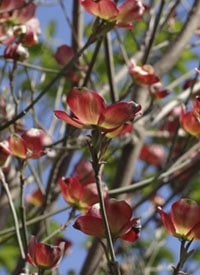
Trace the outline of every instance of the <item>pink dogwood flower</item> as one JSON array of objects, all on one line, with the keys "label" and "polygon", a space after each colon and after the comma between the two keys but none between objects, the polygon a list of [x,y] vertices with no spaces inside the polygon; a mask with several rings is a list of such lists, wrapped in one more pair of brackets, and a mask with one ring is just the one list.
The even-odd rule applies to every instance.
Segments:
[{"label": "pink dogwood flower", "polygon": [[126,126],[126,123],[132,121],[137,113],[141,110],[141,106],[136,103],[132,101],[128,102],[120,102],[113,104],[109,106],[106,106],[104,99],[98,94],[86,88],[74,88],[67,94],[67,103],[74,115],[75,116],[69,116],[66,112],[58,110],[54,111],[56,117],[77,128],[93,129],[97,127],[101,129],[102,133],[111,138],[118,135],[123,131]]},{"label": "pink dogwood flower", "polygon": [[[59,181],[61,192],[66,202],[73,206],[82,212],[82,213],[86,213],[91,206],[99,201],[98,193],[96,185],[96,182],[87,183],[81,183],[74,177],[69,177],[67,178],[60,178]],[[105,199],[108,196],[107,189],[104,184],[103,186],[102,184],[103,195]]]},{"label": "pink dogwood flower", "polygon": [[158,144],[152,144],[148,145],[144,144],[141,150],[140,155],[140,159],[151,165],[157,166],[161,166],[164,162],[165,158],[165,152],[164,147]]},{"label": "pink dogwood flower", "polygon": [[73,51],[72,47],[71,47],[67,45],[62,45],[58,47],[55,55],[55,60],[56,58],[57,63],[64,66],[65,65],[72,59],[74,55],[74,51]]},{"label": "pink dogwood flower", "polygon": [[0,143],[0,167],[4,166],[4,165],[6,162],[8,158],[11,154],[9,147],[8,141],[6,140],[1,142]]},{"label": "pink dogwood flower", "polygon": [[153,67],[149,64],[145,64],[140,66],[136,65],[135,61],[132,59],[129,66],[129,73],[136,84],[142,86],[148,86],[149,93],[155,98],[159,99],[164,97],[168,95],[169,91],[163,88],[162,84]]},{"label": "pink dogwood flower", "polygon": [[73,244],[71,241],[63,237],[57,237],[54,241],[54,245],[58,246],[62,243],[64,243],[64,256],[68,255],[69,253],[70,255],[70,251]]},{"label": "pink dogwood flower", "polygon": [[39,188],[37,189],[31,194],[27,194],[26,199],[27,202],[35,206],[41,206],[43,202],[44,196],[44,195],[40,189]]},{"label": "pink dogwood flower", "polygon": [[0,10],[4,10],[0,15],[0,39],[1,43],[8,45],[15,42],[18,44],[22,43],[30,47],[34,44],[38,42],[38,35],[41,32],[39,27],[40,23],[38,19],[34,17],[36,11],[37,5],[31,2],[27,4],[25,0],[12,0],[10,1],[1,1]]},{"label": "pink dogwood flower", "polygon": [[36,159],[44,155],[45,153],[44,146],[48,144],[50,142],[50,138],[42,129],[32,128],[28,130],[27,130],[22,133],[22,135],[15,134],[11,134],[8,139],[9,147],[9,149],[12,155],[16,156],[23,159]]},{"label": "pink dogwood flower", "polygon": [[95,173],[91,163],[90,161],[85,159],[81,159],[75,166],[74,173],[73,171],[73,176],[77,178],[77,180],[81,183],[87,184],[90,183],[94,183],[96,181],[95,177]]},{"label": "pink dogwood flower", "polygon": [[[64,66],[68,64],[74,56],[74,53],[73,48],[67,45],[62,45],[58,47],[55,54],[55,58],[58,64],[62,66]],[[86,70],[87,72],[88,67],[86,66],[81,65],[79,62],[75,62],[73,68],[72,68],[66,73],[65,74],[66,77],[70,79],[73,83],[77,83],[83,75]]]},{"label": "pink dogwood flower", "polygon": [[28,59],[29,55],[28,51],[27,50],[21,43],[17,44],[18,43],[11,43],[13,44],[9,44],[5,49],[4,54],[4,58],[7,59],[12,59],[16,61],[20,61],[22,62]]},{"label": "pink dogwood flower", "polygon": [[158,207],[159,212],[161,216],[162,221],[168,233],[173,236],[182,239],[191,241],[192,240],[199,240],[200,238],[200,207],[195,201],[188,199],[182,199],[172,204],[170,213],[168,214],[161,209],[161,207]]},{"label": "pink dogwood flower", "polygon": [[159,82],[161,81],[157,82],[153,84],[148,87],[149,88],[149,92],[153,97],[157,99],[161,99],[169,95],[169,90],[167,89],[163,89],[163,86],[161,82]]},{"label": "pink dogwood flower", "polygon": [[[182,110],[180,117],[180,123],[183,129],[188,133],[195,137],[200,138],[200,123],[196,116],[195,115],[197,111],[195,110],[193,111],[188,111],[187,113],[183,107]],[[193,112],[195,111],[195,113]]]},{"label": "pink dogwood flower", "polygon": [[64,252],[65,243],[63,242],[58,245],[60,246],[53,246],[43,243],[39,243],[33,235],[28,245],[28,248],[27,259],[30,264],[41,269],[56,269],[63,256]]},{"label": "pink dogwood flower", "polygon": [[121,27],[125,27],[131,29],[132,29],[133,25],[133,21],[134,22],[141,19],[145,11],[145,7],[142,0],[126,0],[122,5],[118,7],[116,3],[114,1],[110,0],[99,0],[95,1],[91,0],[81,0],[81,4],[87,12],[107,21],[112,22],[116,25],[115,26]]},{"label": "pink dogwood flower", "polygon": [[[14,24],[23,24],[27,22],[29,20],[34,17],[36,10],[37,7],[36,6],[34,3],[29,3],[28,6],[24,0],[13,0],[13,4],[14,2],[15,4],[14,8],[12,3],[12,7],[13,9],[10,15],[9,20],[14,22]],[[18,7],[22,7],[23,8],[18,8]]]},{"label": "pink dogwood flower", "polygon": [[138,85],[151,85],[156,83],[161,81],[160,80],[158,76],[156,74],[153,67],[152,66],[148,64],[142,65],[140,66],[136,65],[134,60],[131,60],[129,67],[129,73],[134,80]]},{"label": "pink dogwood flower", "polygon": [[[119,238],[131,242],[133,242],[137,240],[140,234],[140,228],[141,230],[140,222],[140,218],[132,218],[132,210],[130,206],[127,202],[122,200],[118,201],[114,199],[105,199],[105,207],[108,221],[112,237],[115,238]],[[91,207],[86,215],[77,218],[75,222],[74,227],[79,230],[88,235],[95,236],[99,238],[105,237],[105,231],[103,222],[100,210],[99,204],[96,204]]]}]

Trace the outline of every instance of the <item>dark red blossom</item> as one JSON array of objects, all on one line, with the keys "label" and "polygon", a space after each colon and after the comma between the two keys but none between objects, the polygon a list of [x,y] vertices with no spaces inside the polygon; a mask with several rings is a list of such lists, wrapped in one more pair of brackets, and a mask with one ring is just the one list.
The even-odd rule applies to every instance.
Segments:
[{"label": "dark red blossom", "polygon": [[[119,238],[127,241],[132,242],[136,241],[140,234],[141,225],[140,224],[140,218],[132,218],[132,210],[129,204],[125,201],[118,201],[114,199],[105,199],[105,205],[106,213],[112,237],[115,238]],[[87,214],[78,218],[75,222],[74,227],[79,230],[86,234],[97,237],[101,238],[105,237],[105,231],[99,204],[94,204],[89,210]]]},{"label": "dark red blossom", "polygon": [[133,25],[133,22],[140,20],[142,18],[145,11],[145,7],[142,0],[128,0],[124,1],[119,7],[115,2],[116,1],[108,0],[101,0],[97,1],[89,0],[81,0],[81,4],[87,12],[94,15],[107,21],[112,22],[118,27],[123,27],[127,28],[132,29]]},{"label": "dark red blossom", "polygon": [[35,206],[40,206],[42,205],[44,196],[41,190],[42,189],[37,188],[39,189],[37,189],[31,194],[27,194],[26,199],[27,202]]},{"label": "dark red blossom", "polygon": [[12,59],[16,61],[20,61],[22,62],[26,60],[29,56],[29,54],[26,48],[20,43],[21,44],[13,43],[11,44],[9,44],[5,49],[4,54],[4,58],[7,59]]},{"label": "dark red blossom", "polygon": [[183,129],[188,133],[195,137],[200,138],[200,123],[198,119],[197,118],[196,113],[197,111],[195,106],[195,112],[193,111],[185,111],[185,108],[183,107],[181,112],[180,119],[180,123]]},{"label": "dark red blossom", "polygon": [[70,253],[70,249],[72,245],[72,242],[69,240],[62,237],[57,237],[54,242],[55,245],[58,246],[62,243],[64,243],[64,255],[68,255]]},{"label": "dark red blossom", "polygon": [[113,104],[109,106],[106,106],[104,99],[97,93],[86,88],[74,88],[67,94],[67,103],[74,115],[74,117],[72,117],[65,112],[58,110],[54,111],[55,115],[60,119],[73,126],[79,128],[87,128],[85,129],[93,128],[97,126],[101,129],[103,134],[110,138],[114,137],[122,133],[126,132],[125,129],[128,122],[132,121],[141,108],[141,106],[136,103],[132,101],[128,102],[120,102]]},{"label": "dark red blossom", "polygon": [[9,145],[7,140],[0,142],[0,167],[4,166],[4,165],[6,162],[9,156],[10,154],[11,156],[11,153],[9,149]]},{"label": "dark red blossom", "polygon": [[139,66],[137,65],[136,64],[134,60],[131,60],[129,67],[129,73],[137,84],[140,85],[150,85],[154,84],[158,82],[160,82],[160,80],[158,76],[156,74],[153,67],[151,65],[147,64]]},{"label": "dark red blossom", "polygon": [[43,243],[39,243],[33,235],[28,245],[28,249],[27,258],[30,264],[41,269],[56,269],[63,256],[65,244],[64,242],[60,243],[59,246],[53,246]]},{"label": "dark red blossom", "polygon": [[95,173],[93,169],[92,165],[90,161],[85,159],[81,159],[75,166],[75,167],[73,175],[80,183],[88,184],[89,183],[94,183],[96,181],[95,177]]},{"label": "dark red blossom", "polygon": [[[67,45],[62,45],[57,48],[57,49],[54,57],[59,65],[64,66],[68,64],[74,56],[74,53],[73,48]],[[73,83],[77,83],[79,80],[83,75],[88,68],[87,66],[83,66],[77,61],[78,62],[74,62],[74,66],[69,70],[65,73],[65,77],[70,79]]]},{"label": "dark red blossom", "polygon": [[165,152],[164,147],[158,144],[152,144],[148,145],[144,144],[141,150],[140,155],[140,159],[151,165],[157,166],[161,166],[164,162],[165,158]]},{"label": "dark red blossom", "polygon": [[48,144],[49,144],[50,140],[51,140],[44,130],[35,128],[30,128],[32,129],[27,130],[22,133],[22,135],[15,134],[11,134],[8,139],[9,147],[9,149],[12,155],[16,156],[23,159],[36,159],[40,157],[45,154],[44,146]]},{"label": "dark red blossom", "polygon": [[[69,177],[67,178],[60,178],[59,181],[61,192],[66,202],[75,207],[79,210],[84,213],[86,213],[91,206],[99,201],[98,190],[97,192],[96,182],[85,183],[81,183],[74,177]],[[103,189],[103,194],[104,198],[107,197],[107,189],[104,184],[102,187]]]},{"label": "dark red blossom", "polygon": [[196,240],[200,239],[200,207],[195,201],[188,199],[182,199],[172,204],[170,213],[168,214],[164,212],[161,208],[162,207],[158,207],[159,212],[161,216],[162,221],[168,233],[178,238],[184,239],[187,240]]}]

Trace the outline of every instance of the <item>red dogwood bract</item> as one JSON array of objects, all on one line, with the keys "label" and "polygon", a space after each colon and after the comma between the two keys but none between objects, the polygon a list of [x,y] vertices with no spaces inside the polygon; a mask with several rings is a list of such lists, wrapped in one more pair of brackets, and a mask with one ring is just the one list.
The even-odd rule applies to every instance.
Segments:
[{"label": "red dogwood bract", "polygon": [[139,158],[149,164],[156,166],[162,166],[163,162],[164,164],[165,156],[165,151],[163,146],[158,144],[149,144],[151,145],[144,144],[141,150]]},{"label": "red dogwood bract", "polygon": [[151,85],[155,83],[160,82],[160,80],[159,78],[156,74],[153,67],[151,65],[147,64],[145,64],[141,66],[136,65],[134,60],[131,60],[129,67],[129,73],[134,80],[138,85]]},{"label": "red dogwood bract", "polygon": [[26,48],[20,43],[11,43],[13,44],[9,44],[5,49],[4,54],[4,58],[7,59],[12,59],[16,61],[20,61],[22,62],[26,60],[29,56],[29,54]]},{"label": "red dogwood bract", "polygon": [[[57,63],[62,66],[66,66],[66,64],[68,64],[74,56],[74,53],[73,48],[67,45],[62,45],[58,47],[54,56]],[[65,73],[65,77],[70,79],[74,84],[78,82],[79,78],[80,80],[86,71],[87,71],[88,67],[87,66],[83,66],[78,62],[80,61],[77,61],[73,63],[73,67],[70,69]]]},{"label": "red dogwood bract", "polygon": [[85,159],[81,159],[75,166],[74,173],[73,171],[73,176],[77,178],[77,180],[81,183],[87,184],[90,183],[94,183],[96,181],[95,177],[95,173],[93,169],[92,165],[90,161]]},{"label": "red dogwood bract", "polygon": [[162,221],[168,233],[178,238],[191,241],[192,240],[196,240],[200,239],[200,207],[195,201],[188,199],[182,199],[172,204],[170,213],[168,214],[164,212],[161,208],[162,207],[158,207],[159,212],[161,216]]},{"label": "red dogwood bract", "polygon": [[86,88],[74,88],[67,94],[67,103],[69,106],[75,117],[72,117],[65,112],[58,110],[54,111],[56,117],[75,127],[88,129],[91,128],[99,127],[105,135],[109,137],[113,137],[119,135],[124,129],[126,123],[133,120],[136,114],[140,111],[141,107],[140,105],[132,101],[128,102],[120,102],[113,104],[109,106],[106,106],[104,99],[97,93]]},{"label": "red dogwood bract", "polygon": [[15,134],[11,134],[8,139],[9,147],[9,149],[12,155],[16,156],[23,159],[36,159],[40,157],[45,154],[44,146],[48,144],[51,140],[49,136],[42,129],[32,128],[28,130],[27,130],[22,133],[22,135]]},{"label": "red dogwood bract", "polygon": [[133,25],[133,22],[140,20],[142,18],[145,11],[145,7],[142,0],[126,0],[122,5],[118,7],[116,3],[114,1],[110,0],[99,0],[95,1],[91,0],[80,0],[81,4],[87,12],[107,21],[116,23],[115,24],[115,26],[119,27],[123,27],[127,28],[132,29]]},{"label": "red dogwood bract", "polygon": [[73,57],[74,56],[74,52],[72,48],[73,47],[71,47],[67,45],[62,45],[58,47],[55,54],[55,58],[58,64],[62,65],[63,66],[67,64]]},{"label": "red dogwood bract", "polygon": [[63,242],[58,245],[60,246],[52,246],[44,243],[40,243],[36,240],[35,236],[32,236],[28,246],[27,260],[28,260],[30,264],[41,269],[53,269],[57,268],[58,265],[62,258],[64,253],[65,243]]},{"label": "red dogwood bract", "polygon": [[192,111],[186,112],[184,108],[182,108],[182,111],[180,117],[180,123],[183,129],[188,133],[195,137],[200,138],[200,123],[195,115],[196,114]]},{"label": "red dogwood bract", "polygon": [[[119,238],[127,241],[132,242],[136,241],[140,234],[140,218],[132,218],[132,210],[130,206],[127,202],[123,200],[119,201],[114,199],[105,199],[105,206],[106,212],[111,234],[113,238]],[[94,204],[89,210],[87,214],[78,218],[75,222],[74,227],[79,230],[86,234],[97,237],[101,238],[105,237],[105,231],[99,204]]]},{"label": "red dogwood bract", "polygon": [[[66,202],[75,207],[83,213],[86,213],[91,206],[99,201],[98,193],[97,189],[96,184],[95,182],[89,183],[81,183],[74,177],[69,177],[67,178],[60,178],[59,181],[61,192]],[[104,186],[102,186],[104,198],[107,197],[107,188]]]},{"label": "red dogwood bract", "polygon": [[158,99],[160,99],[167,96],[169,92],[168,90],[164,89],[163,88],[162,84],[153,67],[149,64],[145,64],[140,66],[136,65],[135,61],[132,59],[130,62],[129,69],[129,73],[136,84],[142,86],[148,86],[149,93],[154,97]]},{"label": "red dogwood bract", "polygon": [[64,256],[68,255],[69,253],[70,255],[70,251],[72,246],[73,245],[71,241],[62,237],[57,237],[54,242],[55,245],[58,246],[62,243],[64,243],[64,249],[63,253],[64,251]]},{"label": "red dogwood bract", "polygon": [[26,199],[27,203],[29,203],[35,206],[41,206],[43,202],[44,196],[44,195],[40,189],[39,188],[37,189],[31,194],[27,194]]}]

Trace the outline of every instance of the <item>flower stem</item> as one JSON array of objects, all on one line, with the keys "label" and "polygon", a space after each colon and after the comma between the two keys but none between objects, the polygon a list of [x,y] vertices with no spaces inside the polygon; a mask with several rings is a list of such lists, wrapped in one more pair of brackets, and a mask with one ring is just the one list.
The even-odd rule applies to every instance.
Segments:
[{"label": "flower stem", "polygon": [[25,246],[25,250],[27,250],[28,245],[27,236],[26,217],[24,201],[24,189],[25,185],[23,171],[24,173],[24,164],[26,163],[22,162],[20,172],[20,181],[21,185],[20,188],[20,207],[21,217],[22,227],[22,231],[24,239]]},{"label": "flower stem", "polygon": [[12,213],[15,226],[15,229],[18,243],[21,254],[22,259],[25,259],[25,254],[22,241],[21,238],[19,227],[19,224],[17,216],[13,202],[9,188],[7,182],[6,182],[4,174],[1,168],[0,169],[0,179],[2,183],[4,188],[9,202],[10,208]]},{"label": "flower stem", "polygon": [[111,274],[116,275],[120,275],[120,271],[119,268],[118,263],[116,260],[116,258],[113,245],[112,238],[111,234],[107,217],[106,212],[105,206],[102,189],[101,186],[102,186],[101,181],[100,171],[101,165],[98,160],[97,156],[95,157],[93,157],[93,169],[94,167],[96,181],[98,194],[99,196],[99,201],[101,212],[102,217],[105,229],[105,233],[108,244],[109,251],[110,253],[111,261],[109,262],[109,266]]},{"label": "flower stem", "polygon": [[186,240],[183,240],[182,238],[181,243],[180,250],[179,261],[176,266],[177,267],[173,267],[173,275],[177,275],[180,274],[181,270],[181,269],[189,256],[190,256],[193,251],[188,251],[189,247],[192,242],[193,241],[189,241],[186,245]]}]

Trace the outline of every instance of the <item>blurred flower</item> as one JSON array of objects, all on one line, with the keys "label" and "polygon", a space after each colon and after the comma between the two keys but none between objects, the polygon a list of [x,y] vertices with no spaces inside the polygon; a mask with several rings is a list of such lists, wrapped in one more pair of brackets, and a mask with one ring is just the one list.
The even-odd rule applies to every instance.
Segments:
[{"label": "blurred flower", "polygon": [[27,50],[21,43],[17,44],[18,43],[11,43],[13,44],[9,44],[5,49],[4,54],[4,58],[7,59],[12,59],[16,61],[20,61],[22,62],[26,60],[27,58],[28,60],[29,54]]},{"label": "blurred flower", "polygon": [[155,207],[162,206],[165,204],[165,198],[161,195],[157,193],[153,194],[150,198],[151,201]]},{"label": "blurred flower", "polygon": [[[25,0],[12,0],[12,9],[13,9],[10,13],[9,11],[10,16],[9,17],[9,21],[14,22],[14,24],[23,24],[27,22],[29,20],[34,17],[36,10],[36,6],[33,2],[28,4],[27,4]],[[13,5],[14,3],[14,7]],[[22,8],[19,8],[20,7]]]},{"label": "blurred flower", "polygon": [[163,123],[163,124],[160,128],[161,130],[165,130],[169,132],[171,134],[172,132],[172,134],[176,132],[177,130],[177,126],[179,122],[180,117],[182,112],[182,108],[179,104],[179,106],[175,106],[171,112],[170,112],[166,118],[166,119]]},{"label": "blurred flower", "polygon": [[64,253],[62,254],[67,255],[70,253],[70,249],[72,245],[72,242],[62,237],[59,237],[55,239],[54,243],[57,247],[58,246],[62,243],[64,243],[64,251],[63,251]]},{"label": "blurred flower", "polygon": [[158,76],[156,74],[153,67],[151,65],[147,64],[140,66],[136,65],[134,60],[131,60],[129,67],[129,73],[137,84],[140,85],[150,85],[154,84],[158,82],[160,82],[160,80]]},{"label": "blurred flower", "polygon": [[196,240],[200,239],[200,207],[195,201],[188,199],[182,199],[172,204],[170,214],[165,213],[161,208],[162,207],[158,207],[159,212],[161,216],[162,221],[168,233],[174,236],[175,237],[190,241],[192,240]]},{"label": "blurred flower", "polygon": [[[96,184],[95,182],[89,183],[81,183],[74,177],[70,177],[66,178],[60,178],[59,181],[61,192],[66,202],[75,207],[80,211],[85,214],[91,206],[99,201],[98,193],[97,189]],[[104,184],[102,187],[103,191],[103,194],[104,198],[107,197],[107,189]]]},{"label": "blurred flower", "polygon": [[158,144],[152,144],[148,145],[144,144],[141,150],[139,158],[147,163],[151,165],[157,166],[161,166],[163,163],[165,159],[165,151],[163,146]]},{"label": "blurred flower", "polygon": [[39,188],[37,189],[31,194],[27,194],[26,199],[27,202],[30,203],[35,206],[41,206],[43,202],[43,198],[44,198],[42,193],[40,189]]},{"label": "blurred flower", "polygon": [[142,0],[126,0],[122,5],[118,7],[114,1],[110,0],[100,0],[96,1],[90,0],[81,0],[81,4],[87,12],[107,21],[112,22],[116,25],[115,26],[128,28],[132,30],[133,24],[133,22],[142,19],[143,15],[145,11],[145,7]]},{"label": "blurred flower", "polygon": [[169,91],[163,88],[162,84],[154,69],[151,65],[147,64],[142,65],[140,66],[136,65],[135,61],[132,59],[129,66],[129,73],[133,79],[135,83],[141,86],[148,86],[149,91],[152,96],[158,99],[165,97],[169,94]]},{"label": "blurred flower", "polygon": [[[132,101],[128,102],[121,102],[106,106],[104,99],[98,94],[86,88],[74,88],[67,94],[67,103],[75,116],[75,117],[69,116],[66,112],[62,111],[54,111],[55,115],[60,119],[73,126],[79,128],[92,128],[99,127],[102,131],[102,133],[111,137],[118,135],[124,130],[126,123],[133,120],[137,112],[140,112],[141,106]],[[113,132],[117,130],[117,133]]]},{"label": "blurred flower", "polygon": [[32,237],[28,245],[28,248],[27,259],[31,265],[43,269],[56,269],[63,256],[65,244],[64,242],[59,244],[59,246],[53,246],[43,243],[38,243],[34,235]]},{"label": "blurred flower", "polygon": [[[183,90],[189,89],[190,87],[191,92],[195,84],[195,82],[196,82],[194,78],[190,79],[188,79],[184,82],[183,86]],[[192,94],[191,95],[191,99],[194,99],[195,97],[200,95],[200,89],[199,89],[195,91],[195,95],[194,93]]]},{"label": "blurred flower", "polygon": [[145,7],[142,0],[127,0],[118,8],[119,12],[117,18],[116,16],[117,22],[116,26],[117,25],[119,27],[126,27],[130,29],[132,29],[133,25],[133,22],[137,21],[141,19],[142,19],[143,15],[145,11]]},{"label": "blurred flower", "polygon": [[[74,56],[74,53],[73,48],[67,45],[62,45],[58,47],[55,54],[55,58],[58,64],[63,66],[67,65]],[[89,67],[80,65],[79,62],[75,62],[73,68],[66,73],[65,74],[66,77],[70,79],[73,83],[77,83],[82,76],[85,71],[87,71],[88,68]]]},{"label": "blurred flower", "polygon": [[14,0],[1,0],[0,5],[0,9],[1,11],[13,9],[15,7]]},{"label": "blurred flower", "polygon": [[44,146],[49,144],[51,139],[50,138],[42,129],[31,128],[31,129],[24,131],[21,136],[17,134],[11,134],[8,139],[9,147],[10,150],[13,155],[23,159],[36,159],[40,157],[45,154]]},{"label": "blurred flower", "polygon": [[189,79],[185,81],[183,85],[183,90],[190,88],[194,85],[194,79]]},{"label": "blurred flower", "polygon": [[13,28],[14,36],[19,38],[21,42],[29,47],[33,46],[33,45],[38,43],[38,35],[41,33],[40,24],[39,20],[37,18],[33,18],[28,21],[27,21],[25,25],[14,26]]},{"label": "blurred flower", "polygon": [[0,167],[4,166],[4,165],[6,162],[9,156],[10,154],[11,156],[11,153],[9,149],[8,141],[6,140],[1,142],[0,143]]},{"label": "blurred flower", "polygon": [[186,112],[183,106],[182,111],[180,117],[180,123],[182,128],[188,133],[195,137],[200,138],[200,123],[194,114],[194,112],[192,111]]},{"label": "blurred flower", "polygon": [[92,183],[96,182],[94,169],[93,168],[91,162],[87,160],[83,159],[82,159],[76,164],[75,169],[73,175],[80,183],[89,184],[87,183]]},{"label": "blurred flower", "polygon": [[38,42],[38,35],[41,32],[39,27],[40,23],[38,19],[34,17],[36,11],[37,5],[32,2],[28,3],[24,0],[12,0],[10,1],[1,1],[0,8],[1,11],[0,16],[0,42],[8,46],[14,44],[16,41],[16,44],[24,44],[30,47],[34,44]]},{"label": "blurred flower", "polygon": [[169,90],[165,89],[164,90],[161,82],[157,82],[153,84],[148,87],[149,89],[150,94],[157,99],[161,99],[167,96],[168,94],[169,96]]},{"label": "blurred flower", "polygon": [[[105,199],[105,205],[106,213],[111,233],[113,238],[119,238],[130,242],[134,242],[139,236],[141,227],[140,222],[140,218],[132,218],[132,210],[129,204],[125,201],[118,201],[114,199],[109,199],[111,200]],[[86,215],[79,217],[75,222],[74,227],[79,230],[86,234],[100,238],[105,237],[105,231],[103,222],[100,210],[99,204],[94,204],[89,210]]]},{"label": "blurred flower", "polygon": [[192,105],[192,110],[194,115],[200,124],[200,97],[198,96],[196,96],[195,101]]},{"label": "blurred flower", "polygon": [[195,70],[199,75],[200,73],[200,69],[199,68],[195,68]]},{"label": "blurred flower", "polygon": [[58,47],[55,55],[55,58],[58,64],[63,65],[63,66],[67,64],[72,59],[74,55],[74,51],[73,51],[72,47],[71,47],[67,45],[60,45],[62,46]]}]

